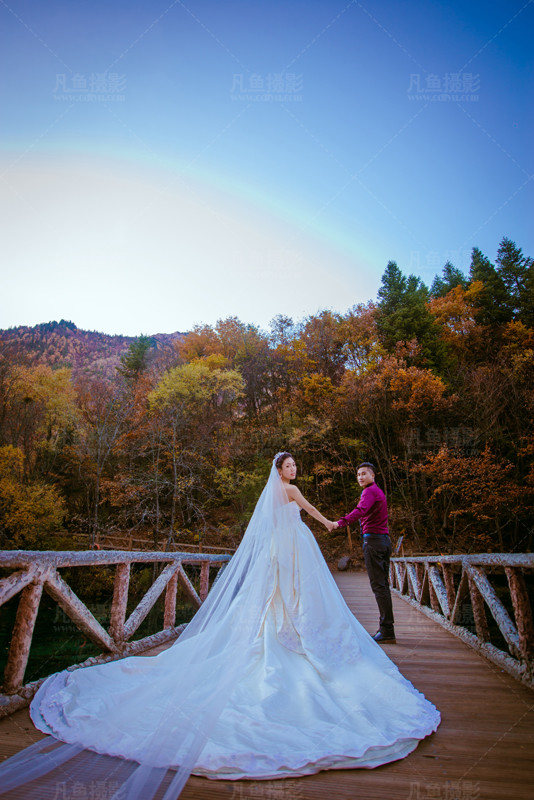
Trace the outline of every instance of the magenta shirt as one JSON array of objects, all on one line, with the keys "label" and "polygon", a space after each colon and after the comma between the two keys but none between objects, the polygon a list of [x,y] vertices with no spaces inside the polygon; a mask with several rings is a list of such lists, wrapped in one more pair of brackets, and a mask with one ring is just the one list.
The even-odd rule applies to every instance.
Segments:
[{"label": "magenta shirt", "polygon": [[337,523],[340,528],[350,524],[358,518],[361,522],[361,530],[362,534],[388,534],[388,520],[387,501],[384,493],[374,482],[363,489],[359,503],[355,509],[340,519]]}]

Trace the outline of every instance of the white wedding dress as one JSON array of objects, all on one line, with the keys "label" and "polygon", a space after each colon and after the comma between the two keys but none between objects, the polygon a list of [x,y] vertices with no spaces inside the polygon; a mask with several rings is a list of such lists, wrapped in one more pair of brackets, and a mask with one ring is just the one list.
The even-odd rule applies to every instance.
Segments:
[{"label": "white wedding dress", "polygon": [[[405,757],[440,724],[440,713],[400,672],[347,608],[310,529],[301,521],[299,505],[288,500],[275,467],[238,551],[216,582],[203,606],[174,645],[154,657],[134,657],[51,676],[39,689],[30,707],[35,726],[58,740],[75,745],[74,756],[84,749],[140,763],[118,797],[151,798],[168,768],[176,770],[176,778],[165,797],[177,797],[189,774],[228,779],[266,779],[305,775],[329,768],[370,768]],[[14,765],[11,775],[28,768]]]}]

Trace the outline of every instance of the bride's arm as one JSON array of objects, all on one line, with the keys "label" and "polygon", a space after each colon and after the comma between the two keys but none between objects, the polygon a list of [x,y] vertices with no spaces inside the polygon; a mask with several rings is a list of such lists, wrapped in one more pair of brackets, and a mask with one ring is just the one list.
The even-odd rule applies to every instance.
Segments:
[{"label": "bride's arm", "polygon": [[323,524],[329,531],[334,524],[328,520],[312,505],[306,500],[298,488],[294,485],[285,486],[289,499],[297,502],[297,504],[313,517]]}]

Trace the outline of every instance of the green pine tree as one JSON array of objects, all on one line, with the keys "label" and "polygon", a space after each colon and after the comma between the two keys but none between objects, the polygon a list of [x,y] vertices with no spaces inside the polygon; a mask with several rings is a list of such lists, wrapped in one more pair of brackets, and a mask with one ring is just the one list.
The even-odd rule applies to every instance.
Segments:
[{"label": "green pine tree", "polygon": [[127,352],[120,357],[121,365],[116,369],[128,382],[135,383],[139,376],[145,372],[148,366],[148,358],[150,350],[154,347],[154,340],[143,334],[130,344]]},{"label": "green pine tree", "polygon": [[476,315],[476,319],[479,324],[490,327],[507,323],[513,319],[513,302],[502,277],[491,262],[478,248],[473,247],[470,274],[471,281],[480,281],[483,285],[483,289],[477,300],[478,309]]},{"label": "green pine tree", "polygon": [[450,291],[458,286],[463,288],[467,288],[469,281],[462,271],[457,268],[449,261],[447,261],[442,272],[442,276],[436,276],[431,286],[430,293],[432,297],[444,297]]},{"label": "green pine tree", "polygon": [[445,346],[440,336],[440,330],[427,306],[429,295],[428,289],[421,279],[413,275],[405,276],[394,261],[389,261],[382,279],[382,284],[378,291],[379,300],[376,321],[381,341],[389,352],[395,352],[398,343],[416,340],[419,346],[419,353],[412,359],[412,363],[422,366],[442,368],[446,357]]},{"label": "green pine tree", "polygon": [[530,327],[534,324],[534,260],[523,255],[522,249],[517,247],[515,243],[504,236],[499,247],[496,262],[496,271],[504,283],[510,299],[510,306],[514,317],[520,320]]}]

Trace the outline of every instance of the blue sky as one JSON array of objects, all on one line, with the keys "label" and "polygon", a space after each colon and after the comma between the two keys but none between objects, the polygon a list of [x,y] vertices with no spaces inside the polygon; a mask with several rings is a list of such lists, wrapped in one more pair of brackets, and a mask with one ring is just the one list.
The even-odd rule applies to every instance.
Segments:
[{"label": "blue sky", "polygon": [[183,330],[232,315],[265,328],[278,312],[300,319],[325,307],[343,312],[356,303],[374,299],[388,259],[429,283],[448,259],[467,272],[473,245],[494,260],[500,239],[508,235],[529,255],[534,255],[532,114],[534,2],[433,2],[407,0],[228,2],[154,0],[0,1],[0,49],[2,64],[0,148],[2,272],[0,328],[70,318],[80,327],[130,335]]}]

